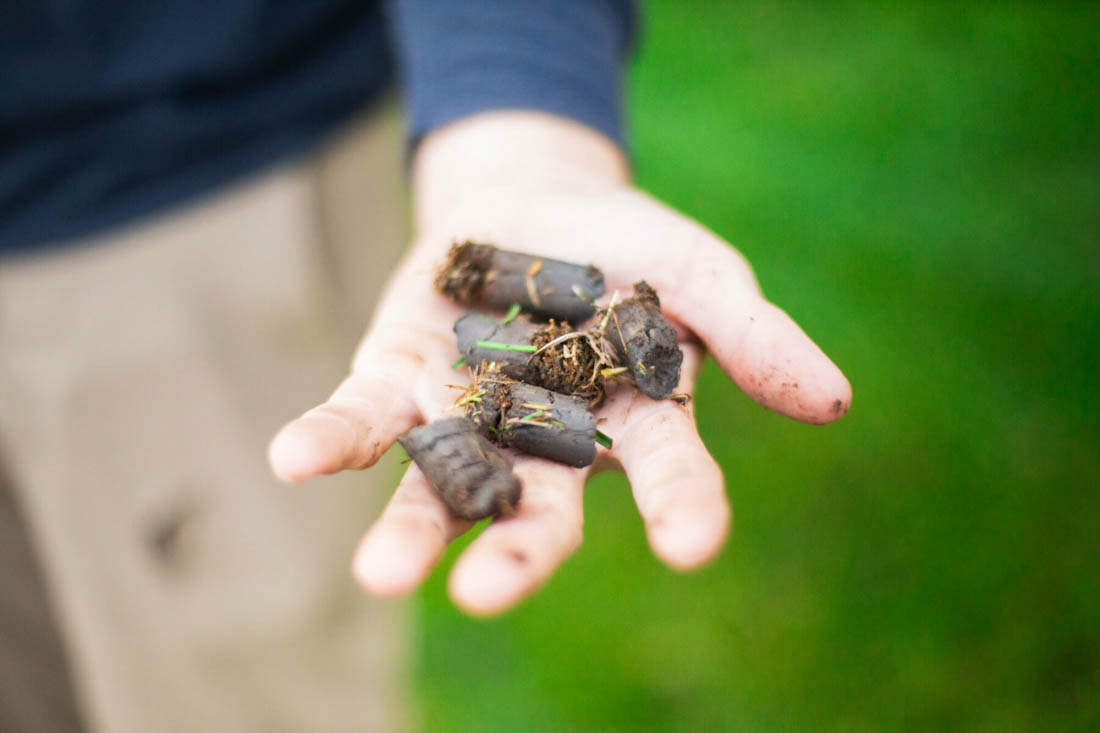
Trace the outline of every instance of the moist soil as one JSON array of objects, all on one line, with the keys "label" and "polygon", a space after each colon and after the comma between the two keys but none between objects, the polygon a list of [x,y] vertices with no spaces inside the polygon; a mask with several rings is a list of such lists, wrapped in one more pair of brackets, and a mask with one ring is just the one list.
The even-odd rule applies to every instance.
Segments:
[{"label": "moist soil", "polygon": [[436,274],[435,285],[440,292],[459,303],[505,310],[514,303],[521,305],[524,311],[541,317],[580,323],[591,317],[595,311],[594,300],[604,293],[604,275],[596,268],[497,248],[488,244],[467,242],[453,246]]},{"label": "moist soil", "polygon": [[488,439],[499,445],[578,467],[590,466],[595,457],[596,426],[594,417],[582,399],[507,378],[495,371],[478,375],[465,397],[466,416]]},{"label": "moist soil", "polygon": [[620,363],[629,370],[637,387],[644,393],[654,399],[660,400],[670,397],[679,382],[683,353],[679,346],[677,333],[660,309],[660,301],[655,291],[644,280],[634,284],[634,296],[618,304],[610,305],[599,313],[602,334],[612,346]]},{"label": "moist soil", "polygon": [[495,515],[506,516],[513,513],[521,495],[521,485],[504,455],[484,437],[474,423],[462,416],[438,421],[411,429],[398,437],[398,441],[421,470],[434,490],[455,517],[472,521]]}]

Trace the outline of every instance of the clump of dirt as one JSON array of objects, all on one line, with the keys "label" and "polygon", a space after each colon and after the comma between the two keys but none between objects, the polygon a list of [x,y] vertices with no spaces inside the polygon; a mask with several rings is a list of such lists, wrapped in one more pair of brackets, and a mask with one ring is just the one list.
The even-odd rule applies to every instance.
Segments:
[{"label": "clump of dirt", "polygon": [[438,269],[434,284],[439,291],[459,303],[472,303],[480,300],[482,289],[490,272],[495,247],[491,245],[465,242],[460,244],[456,243],[451,248],[446,259]]},{"label": "clump of dirt", "polygon": [[613,352],[609,349],[605,340],[598,333],[573,331],[567,322],[559,324],[552,320],[548,324],[534,333],[532,344],[538,349],[529,360],[529,369],[534,372],[534,379],[528,381],[555,392],[576,396],[586,401],[591,408],[601,405],[606,395],[606,380],[617,373]]},{"label": "clump of dirt", "polygon": [[496,444],[577,467],[589,466],[595,459],[597,438],[596,421],[583,399],[508,378],[493,367],[477,372],[473,383],[455,404],[465,408],[466,417],[488,439]]},{"label": "clump of dirt", "polygon": [[591,317],[595,310],[593,303],[604,291],[604,277],[597,268],[498,248],[493,245],[465,242],[453,246],[437,273],[434,286],[443,294],[461,304],[504,310],[517,303],[527,312],[542,318],[553,318],[579,323]]},{"label": "clump of dirt", "polygon": [[635,385],[644,393],[657,401],[670,397],[679,381],[683,353],[679,346],[677,333],[660,309],[660,302],[655,290],[644,281],[634,283],[634,296],[617,304],[613,303],[599,311],[599,332],[611,346],[620,364],[631,372]]},{"label": "clump of dirt", "polygon": [[575,331],[567,321],[550,320],[547,324],[534,323],[524,316],[502,321],[477,313],[469,313],[458,319],[454,326],[459,352],[469,365],[494,364],[504,376],[584,399],[592,408],[601,404],[605,396],[607,379],[628,370],[617,367],[615,353],[609,342],[597,331]]},{"label": "clump of dirt", "polygon": [[454,516],[464,520],[475,521],[492,515],[505,516],[513,514],[521,496],[522,488],[507,459],[482,434],[477,425],[465,418],[457,417],[441,420],[405,431],[397,440],[421,469],[429,483]]},{"label": "clump of dirt", "polygon": [[466,418],[474,424],[482,434],[497,442],[502,420],[502,413],[511,407],[508,386],[519,382],[502,374],[495,363],[472,370],[473,380],[471,384],[456,401],[452,407],[463,408]]},{"label": "clump of dirt", "polygon": [[669,398],[678,384],[683,356],[676,331],[661,310],[659,298],[653,288],[643,281],[634,284],[634,295],[620,302],[614,297],[609,305],[599,310],[597,322],[586,330],[574,330],[568,322],[551,319],[544,326],[515,315],[521,306],[513,305],[514,310],[503,322],[478,313],[470,313],[457,320],[454,328],[460,352],[467,363],[474,366],[495,365],[504,376],[584,399],[592,409],[602,404],[607,392],[607,381],[624,374],[647,396],[659,400]]}]

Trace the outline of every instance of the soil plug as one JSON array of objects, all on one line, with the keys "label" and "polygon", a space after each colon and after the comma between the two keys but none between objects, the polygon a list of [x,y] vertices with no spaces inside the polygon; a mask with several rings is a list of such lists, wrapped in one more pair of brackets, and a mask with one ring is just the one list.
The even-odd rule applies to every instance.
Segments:
[{"label": "soil plug", "polygon": [[521,495],[521,485],[506,458],[480,434],[475,424],[466,418],[457,417],[442,420],[411,429],[398,437],[398,441],[421,470],[432,487],[454,515],[461,519],[475,521],[496,514],[506,516],[513,513]]},{"label": "soil plug", "polygon": [[603,274],[593,266],[583,266],[552,259],[499,249],[492,245],[466,242],[452,247],[435,280],[435,285],[439,291],[461,304],[505,309],[514,303],[520,304],[524,310],[543,317],[580,323],[592,316],[595,310],[592,302],[605,292]]},{"label": "soil plug", "polygon": [[678,384],[683,355],[678,343],[677,333],[660,310],[660,303],[656,293],[644,280],[634,284],[634,296],[603,310],[601,325],[606,336],[616,351],[623,365],[629,369],[637,386],[644,394],[659,400],[670,396]]},{"label": "soil plug", "polygon": [[458,349],[468,365],[476,367],[483,362],[498,364],[505,375],[514,379],[526,381],[535,372],[528,365],[537,348],[533,343],[534,337],[540,326],[524,319],[514,319],[506,323],[496,318],[477,313],[469,313],[455,321],[454,328]]},{"label": "soil plug", "polygon": [[468,365],[477,368],[483,363],[496,364],[498,372],[506,377],[584,399],[590,407],[598,406],[604,398],[607,377],[626,370],[616,368],[613,351],[597,333],[573,331],[568,323],[558,323],[552,319],[548,324],[535,324],[522,318],[502,321],[481,314],[470,313],[457,320],[454,327],[459,351]]},{"label": "soil plug", "polygon": [[470,396],[465,397],[468,418],[488,437],[499,445],[580,468],[590,465],[595,459],[597,434],[595,418],[581,399],[505,378],[492,375],[480,377],[471,388]]}]

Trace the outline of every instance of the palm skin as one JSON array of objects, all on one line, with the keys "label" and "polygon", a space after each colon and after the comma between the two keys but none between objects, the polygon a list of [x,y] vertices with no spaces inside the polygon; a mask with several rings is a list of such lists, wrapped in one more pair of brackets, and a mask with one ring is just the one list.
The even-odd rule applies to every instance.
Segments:
[{"label": "palm skin", "polygon": [[[611,142],[575,123],[536,112],[496,112],[461,120],[432,134],[420,144],[413,170],[418,238],[391,279],[354,361],[351,373],[326,402],[288,424],[274,439],[268,453],[275,474],[287,481],[373,465],[403,430],[439,415],[454,402],[460,374],[450,367],[457,354],[451,327],[464,311],[432,289],[433,272],[453,241],[486,241],[511,249],[600,267],[609,293],[630,294],[634,281],[645,279],[659,292],[664,312],[676,323],[685,357],[678,392],[691,393],[705,347],[739,388],[762,405],[805,423],[824,424],[845,415],[851,400],[850,386],[839,370],[785,313],[763,299],[750,267],[736,251],[707,230],[630,186],[624,159]],[[525,489],[516,515],[488,526],[458,559],[448,582],[455,603],[474,615],[504,611],[539,587],[581,543],[583,482],[592,471],[614,466],[626,472],[653,551],[668,566],[690,570],[716,555],[729,532],[730,512],[720,469],[699,438],[689,406],[651,399],[619,386],[598,411],[602,430],[615,440],[590,469],[575,469],[528,456],[515,455],[515,470]],[[410,466],[385,510],[360,543],[352,570],[365,589],[386,597],[410,592],[424,580],[449,542],[471,526],[450,516],[416,466]]]}]

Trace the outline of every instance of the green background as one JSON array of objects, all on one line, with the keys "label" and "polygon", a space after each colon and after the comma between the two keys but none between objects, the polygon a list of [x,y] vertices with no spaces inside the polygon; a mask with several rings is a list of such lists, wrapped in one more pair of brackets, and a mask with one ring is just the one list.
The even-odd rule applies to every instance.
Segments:
[{"label": "green background", "polygon": [[418,720],[425,731],[961,730],[1096,729],[1100,724],[1100,387],[1095,376],[1100,363],[1100,13],[1092,3],[819,4],[815,3],[649,2],[631,84],[631,124],[640,185],[709,226],[748,255],[768,296],[791,314],[849,375],[856,396],[849,416],[825,429],[795,424],[755,406],[708,362],[696,397],[700,429],[726,474],[735,517],[733,538],[718,560],[698,574],[675,575],[651,557],[624,479],[604,474],[587,487],[585,544],[540,593],[500,620],[473,621],[452,608],[443,583],[455,550],[420,594],[416,680]]}]

